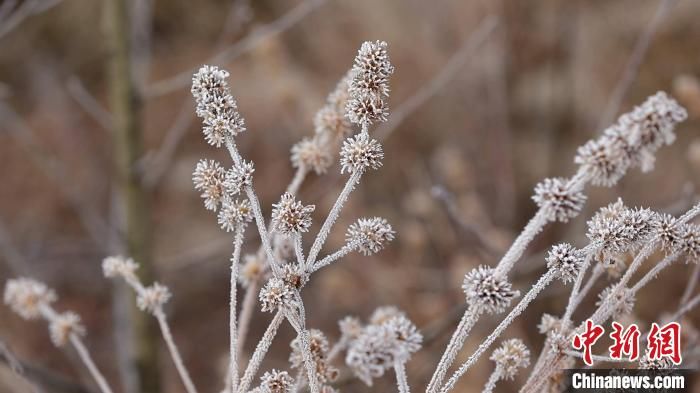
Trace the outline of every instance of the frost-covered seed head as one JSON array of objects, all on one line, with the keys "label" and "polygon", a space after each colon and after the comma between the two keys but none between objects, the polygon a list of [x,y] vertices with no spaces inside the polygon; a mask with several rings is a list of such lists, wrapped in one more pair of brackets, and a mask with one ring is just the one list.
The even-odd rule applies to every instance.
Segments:
[{"label": "frost-covered seed head", "polygon": [[492,314],[500,313],[510,306],[511,301],[515,298],[519,296],[519,291],[512,289],[511,285],[506,279],[496,275],[495,269],[482,265],[474,269],[465,275],[462,288],[466,296],[466,303],[477,312],[486,312]]},{"label": "frost-covered seed head", "polygon": [[243,257],[244,264],[241,266],[241,270],[239,276],[239,281],[244,288],[247,288],[252,282],[256,282],[262,277],[265,270],[264,260],[254,254],[248,254]]},{"label": "frost-covered seed head", "polygon": [[139,266],[133,259],[120,256],[111,256],[104,259],[102,263],[102,268],[104,276],[108,278],[121,277],[135,277],[135,272]]},{"label": "frost-covered seed head", "polygon": [[539,207],[546,210],[547,218],[551,221],[555,221],[566,222],[579,214],[586,200],[585,195],[580,191],[574,190],[567,186],[568,180],[561,178],[547,178],[535,187],[535,193],[532,198]]},{"label": "frost-covered seed head", "polygon": [[545,313],[542,316],[540,324],[537,325],[538,331],[542,334],[547,334],[550,332],[560,329],[561,325],[561,318]]},{"label": "frost-covered seed head", "polygon": [[303,205],[300,201],[296,201],[295,196],[286,192],[282,197],[279,203],[273,205],[272,217],[274,229],[281,233],[287,235],[300,233],[309,231],[312,221],[311,215],[315,209],[315,205]]},{"label": "frost-covered seed head", "polygon": [[259,298],[262,307],[262,311],[267,312],[273,312],[280,308],[292,308],[294,305],[294,290],[285,283],[282,279],[276,278],[271,278],[260,291]]},{"label": "frost-covered seed head", "polygon": [[581,252],[571,245],[567,243],[562,243],[552,247],[546,259],[548,268],[553,269],[564,283],[575,280],[581,270],[584,260]]},{"label": "frost-covered seed head", "polygon": [[623,177],[630,165],[628,155],[625,149],[626,145],[620,145],[616,139],[610,138],[604,135],[598,139],[589,141],[578,149],[575,157],[574,162],[582,167],[586,172],[588,177],[593,185],[597,186],[612,187]]},{"label": "frost-covered seed head", "polygon": [[140,310],[153,314],[162,309],[162,307],[171,297],[171,293],[167,287],[159,283],[155,282],[151,286],[144,288],[143,292],[138,295],[137,300],[137,305]]},{"label": "frost-covered seed head", "polygon": [[637,208],[633,209],[627,208],[619,201],[603,209],[589,220],[587,235],[591,241],[598,247],[599,252],[605,260],[619,259],[621,255],[637,249],[646,244],[654,235],[658,226],[658,215],[650,210]]},{"label": "frost-covered seed head", "polygon": [[216,211],[223,199],[225,190],[224,188],[225,170],[219,163],[213,160],[199,160],[193,173],[193,181],[195,189],[202,192],[201,197],[203,198],[206,209]]},{"label": "frost-covered seed head", "polygon": [[229,170],[226,172],[225,176],[224,185],[229,193],[233,195],[240,193],[244,190],[245,187],[252,186],[253,173],[255,171],[253,163],[249,161],[242,160],[239,164],[235,165]]},{"label": "frost-covered seed head", "polygon": [[244,225],[252,221],[253,217],[252,207],[247,199],[236,200],[224,202],[218,214],[218,222],[222,229],[224,229],[227,233],[233,231],[237,225]]},{"label": "frost-covered seed head", "polygon": [[197,103],[196,110],[197,115],[203,119],[204,126],[203,131],[207,142],[218,147],[225,143],[227,137],[233,137],[246,130],[244,121],[238,112],[236,103],[230,92],[226,80],[229,75],[226,71],[210,66],[203,66],[194,76],[191,91]]},{"label": "frost-covered seed head", "polygon": [[304,272],[300,272],[299,267],[295,264],[287,264],[283,266],[282,278],[287,286],[298,289],[302,287],[307,283],[308,279],[308,275]]},{"label": "frost-covered seed head", "polygon": [[262,393],[291,393],[293,390],[295,382],[293,378],[285,371],[278,371],[274,369],[273,370],[264,374],[261,378],[261,387]]},{"label": "frost-covered seed head", "polygon": [[367,126],[376,121],[386,121],[388,114],[388,107],[384,100],[389,94],[388,78],[394,72],[394,68],[391,64],[388,55],[386,42],[379,41],[369,42],[363,43],[357,54],[351,73],[352,77],[349,84],[350,97],[346,106],[346,113],[349,120],[356,124]]},{"label": "frost-covered seed head", "polygon": [[357,171],[364,171],[370,168],[375,170],[381,168],[384,155],[381,144],[377,140],[368,138],[368,135],[361,133],[347,138],[343,143],[340,153],[341,173],[353,173]]},{"label": "frost-covered seed head", "polygon": [[302,167],[313,171],[317,174],[324,174],[333,162],[333,158],[326,144],[322,144],[319,138],[306,138],[293,146],[291,150],[291,159],[293,167],[298,168]]},{"label": "frost-covered seed head", "polygon": [[678,225],[676,218],[668,214],[660,214],[656,222],[655,231],[660,240],[662,249],[668,253],[671,252],[675,252],[678,248],[680,244],[682,235],[681,230],[682,225]]},{"label": "frost-covered seed head", "polygon": [[362,324],[358,318],[350,316],[346,316],[338,322],[339,328],[341,333],[342,339],[349,340],[354,340],[361,333],[362,329]]},{"label": "frost-covered seed head", "polygon": [[408,361],[411,355],[419,350],[422,345],[423,337],[414,324],[404,315],[398,315],[386,321],[383,325],[394,334],[396,342],[394,352],[394,358],[400,362],[404,362]]},{"label": "frost-covered seed head", "polygon": [[350,244],[354,243],[358,245],[358,250],[364,255],[370,255],[380,251],[391,241],[395,238],[395,233],[387,220],[377,217],[371,218],[361,218],[349,226],[346,235],[346,241]]},{"label": "frost-covered seed head", "polygon": [[620,288],[620,290],[613,292],[615,286],[608,286],[598,295],[599,299],[596,303],[596,307],[600,307],[612,296],[614,297],[611,300],[614,307],[613,312],[613,319],[619,320],[622,317],[630,314],[634,311],[635,300],[634,295],[630,288]]},{"label": "frost-covered seed head", "polygon": [[374,378],[378,378],[384,375],[384,372],[393,366],[393,356],[391,347],[393,339],[393,334],[381,325],[368,325],[356,339],[352,341],[348,349],[345,360],[346,364],[353,372],[356,377],[363,381],[366,385],[371,386]]},{"label": "frost-covered seed head", "polygon": [[334,138],[342,138],[346,137],[352,133],[352,126],[349,120],[346,118],[344,110],[347,101],[345,100],[340,108],[333,104],[329,104],[320,109],[316,114],[314,118],[314,126],[316,134],[325,135]]},{"label": "frost-covered seed head", "polygon": [[369,323],[375,325],[381,325],[393,318],[403,316],[406,314],[395,306],[380,306],[375,309],[371,315],[369,319]]},{"label": "frost-covered seed head", "polygon": [[502,372],[502,379],[513,379],[519,369],[528,367],[530,362],[530,352],[523,342],[519,339],[511,339],[503,342],[503,345],[494,351],[490,359],[496,363],[496,367]]},{"label": "frost-covered seed head", "polygon": [[48,306],[57,299],[56,293],[41,282],[28,278],[19,278],[15,279],[11,279],[6,282],[4,294],[4,303],[10,307],[13,311],[25,319],[34,319],[40,317],[42,308]]},{"label": "frost-covered seed head", "polygon": [[68,311],[57,315],[51,319],[49,326],[50,337],[53,344],[58,347],[63,347],[69,340],[71,335],[73,334],[77,336],[84,336],[86,332],[85,328],[81,323],[81,319],[76,313]]},{"label": "frost-covered seed head", "polygon": [[[329,364],[327,357],[329,349],[328,339],[320,330],[312,329],[309,332],[309,344],[311,356],[314,363],[318,379],[320,383],[326,383],[335,380],[338,374],[338,369]],[[289,360],[292,368],[303,369],[304,365],[302,342],[298,336],[290,344],[292,351]]]},{"label": "frost-covered seed head", "polygon": [[680,229],[680,235],[678,245],[678,250],[687,256],[692,261],[696,263],[700,254],[700,229],[697,225],[691,224],[684,224]]}]

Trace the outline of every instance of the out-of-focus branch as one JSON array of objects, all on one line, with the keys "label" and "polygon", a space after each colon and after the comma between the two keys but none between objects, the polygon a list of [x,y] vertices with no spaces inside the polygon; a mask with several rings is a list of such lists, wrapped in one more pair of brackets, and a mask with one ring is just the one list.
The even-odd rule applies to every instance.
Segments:
[{"label": "out-of-focus branch", "polygon": [[[266,25],[259,27],[242,39],[206,61],[209,64],[222,64],[227,63],[255,48],[261,42],[270,37],[285,31],[292,27],[302,20],[313,11],[324,4],[329,0],[305,0],[294,8],[278,19]],[[148,97],[152,97],[167,94],[185,87],[190,83],[192,75],[199,67],[186,70],[174,76],[154,83],[149,86],[146,93]]]},{"label": "out-of-focus branch", "polygon": [[608,102],[598,125],[598,129],[602,129],[612,122],[620,107],[629,89],[636,78],[643,60],[662,21],[678,0],[660,0],[659,4],[655,13],[651,20],[642,32],[637,41],[620,80],[618,82]]},{"label": "out-of-focus branch", "polygon": [[8,0],[1,5],[0,6],[0,38],[7,34],[17,27],[26,19],[32,16],[39,14],[48,10],[59,4],[63,0],[25,0],[20,6],[15,9],[17,1],[13,0]]},{"label": "out-of-focus branch", "polygon": [[396,110],[392,111],[389,121],[381,125],[375,132],[378,140],[386,140],[390,135],[405,119],[437,93],[444,88],[447,83],[454,78],[467,61],[473,58],[474,52],[484,44],[491,35],[499,23],[499,19],[494,16],[490,16],[481,22],[477,28],[463,43],[457,51],[451,57],[439,72],[429,81],[398,106]]},{"label": "out-of-focus branch", "polygon": [[19,359],[13,354],[4,342],[0,339],[0,364],[10,369],[14,373],[32,386],[35,392],[43,391],[54,393],[94,393],[93,391],[63,376],[26,362]]},{"label": "out-of-focus branch", "polygon": [[24,150],[34,163],[57,188],[60,193],[68,202],[76,213],[87,233],[99,247],[104,247],[107,236],[111,230],[96,209],[84,200],[76,189],[70,186],[71,181],[62,163],[45,150],[39,141],[33,129],[21,119],[9,105],[0,100],[0,118],[4,118],[0,126],[5,128],[20,144]]},{"label": "out-of-focus branch", "polygon": [[78,103],[83,110],[105,130],[109,131],[111,128],[113,120],[111,115],[108,110],[101,105],[97,100],[86,88],[82,82],[77,76],[73,76],[66,82],[66,88],[71,97]]}]

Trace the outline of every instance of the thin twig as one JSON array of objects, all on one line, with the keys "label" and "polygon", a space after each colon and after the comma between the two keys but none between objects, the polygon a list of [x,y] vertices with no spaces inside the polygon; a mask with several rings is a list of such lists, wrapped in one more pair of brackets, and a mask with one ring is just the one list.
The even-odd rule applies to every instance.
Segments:
[{"label": "thin twig", "polygon": [[178,349],[175,343],[166,318],[162,308],[155,309],[154,315],[158,322],[164,339],[166,343],[179,375],[188,393],[196,393],[197,391],[184,364]]}]

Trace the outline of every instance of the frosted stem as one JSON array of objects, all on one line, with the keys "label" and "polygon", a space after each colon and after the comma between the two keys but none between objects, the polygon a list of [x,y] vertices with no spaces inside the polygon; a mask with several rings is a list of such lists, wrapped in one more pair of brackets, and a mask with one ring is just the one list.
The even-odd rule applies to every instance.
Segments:
[{"label": "frosted stem", "polygon": [[590,264],[593,258],[592,253],[588,253],[585,257],[584,262],[576,279],[573,287],[569,297],[568,303],[566,308],[565,313],[562,319],[563,323],[567,326],[568,322],[577,306],[576,300],[578,297],[579,291],[582,285],[583,280]]},{"label": "frosted stem", "polygon": [[700,278],[700,263],[696,262],[693,268],[691,275],[680,302],[681,305],[687,303],[695,289]]},{"label": "frosted stem", "polygon": [[112,391],[106,380],[95,364],[89,352],[79,337],[72,333],[69,336],[70,342],[76,350],[80,358],[99,387],[100,391],[103,393],[112,393]]},{"label": "frosted stem", "polygon": [[328,236],[333,225],[337,219],[341,211],[343,206],[359,181],[362,175],[363,171],[355,171],[349,178],[328,215],[312,246],[308,256],[306,266],[312,266]]},{"label": "frosted stem", "polygon": [[542,275],[538,281],[521,300],[518,304],[485,340],[481,343],[477,349],[462,366],[458,369],[441,389],[441,393],[446,393],[453,389],[456,383],[459,379],[480,357],[493,343],[513,321],[517,317],[523,312],[532,300],[552,281],[555,276],[556,272],[550,269],[543,275]]},{"label": "frosted stem", "polygon": [[394,368],[396,376],[399,393],[410,393],[410,388],[408,384],[405,366],[405,363],[398,360],[394,361]]},{"label": "frosted stem", "polygon": [[178,373],[186,389],[187,393],[196,393],[197,391],[183,362],[177,347],[172,336],[171,332],[164,313],[161,308],[159,308],[154,311],[154,315],[158,321],[164,340],[165,341]]},{"label": "frosted stem", "polygon": [[239,372],[238,368],[237,323],[236,317],[237,303],[237,286],[239,263],[245,227],[240,224],[236,229],[234,241],[234,249],[231,261],[230,292],[230,313],[229,317],[230,331],[230,376],[231,392],[235,392],[238,384]]},{"label": "frosted stem", "polygon": [[259,342],[251,358],[240,382],[238,392],[242,393],[246,393],[248,392],[254,377],[259,368],[277,333],[279,327],[284,319],[284,315],[282,311],[278,310]]},{"label": "frosted stem", "polygon": [[351,243],[349,244],[345,244],[342,248],[318,261],[310,268],[308,270],[309,273],[313,273],[322,268],[329,265],[353,251],[358,247],[359,243]]},{"label": "frosted stem", "polygon": [[305,179],[309,171],[305,166],[300,166],[297,170],[292,180],[288,186],[286,192],[292,195],[296,195],[301,185]]},{"label": "frosted stem", "polygon": [[634,294],[646,285],[657,276],[659,272],[669,266],[678,259],[679,255],[678,253],[674,253],[674,254],[666,256],[662,261],[654,265],[654,267],[641,278],[631,289],[631,293]]},{"label": "frosted stem", "polygon": [[294,237],[294,249],[297,260],[297,263],[300,269],[301,270],[305,270],[303,269],[304,267],[305,259],[303,255],[303,251],[302,238],[301,234],[295,234]]},{"label": "frosted stem", "polygon": [[482,391],[482,393],[491,393],[494,391],[496,384],[502,377],[502,372],[500,367],[496,366],[496,367],[490,376]]},{"label": "frosted stem", "polygon": [[541,208],[537,212],[527,224],[523,230],[514,241],[509,249],[497,265],[494,273],[505,277],[517,261],[523,254],[529,244],[539,232],[541,232],[545,225],[549,222],[546,217],[547,216],[546,209]]},{"label": "frosted stem", "polygon": [[460,322],[446,348],[425,392],[432,393],[437,392],[441,385],[450,367],[453,363],[464,344],[471,330],[480,317],[480,313],[468,308],[465,312]]},{"label": "frosted stem", "polygon": [[238,331],[237,354],[239,360],[242,359],[242,355],[245,345],[245,344],[256,303],[257,296],[258,282],[257,280],[252,280],[246,290],[246,292],[242,304],[241,310],[238,321]]},{"label": "frosted stem", "polygon": [[[592,272],[591,276],[581,290],[577,295],[572,306],[574,310],[577,308],[593,287],[598,279],[602,276],[604,269],[600,264],[596,264]],[[571,317],[571,315],[568,316]]]},{"label": "frosted stem", "polygon": [[260,207],[260,203],[251,185],[246,187],[246,193],[251,205],[255,219],[256,225],[261,239],[261,243],[267,257],[269,266],[270,266],[273,273],[276,277],[281,277],[281,272],[276,259],[274,258],[274,254],[263,215]]}]

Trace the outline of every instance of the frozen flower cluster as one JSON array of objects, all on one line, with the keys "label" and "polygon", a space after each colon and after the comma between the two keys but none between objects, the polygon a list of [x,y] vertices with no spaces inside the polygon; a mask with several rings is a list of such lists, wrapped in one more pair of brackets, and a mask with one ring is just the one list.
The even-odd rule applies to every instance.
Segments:
[{"label": "frozen flower cluster", "polygon": [[466,300],[469,307],[479,313],[484,312],[491,314],[501,313],[510,306],[512,300],[519,296],[519,291],[513,290],[511,285],[505,278],[498,275],[493,268],[485,266],[479,266],[465,275],[462,288],[466,296]]},{"label": "frozen flower cluster", "polygon": [[352,78],[350,82],[350,98],[347,103],[347,116],[352,123],[361,125],[365,128],[375,122],[387,120],[389,108],[384,98],[389,96],[388,82],[390,75],[394,73],[394,68],[389,59],[386,42],[381,41],[369,42],[363,43],[357,54],[352,70]]},{"label": "frozen flower cluster", "polygon": [[390,242],[395,238],[395,232],[386,219],[376,217],[371,218],[361,218],[349,226],[346,235],[346,240],[348,244],[357,244],[358,250],[364,255],[370,255],[380,251]]},{"label": "frozen flower cluster", "polygon": [[496,363],[496,369],[501,375],[502,379],[513,379],[519,370],[519,369],[528,367],[530,362],[530,352],[523,342],[519,339],[508,339],[499,348],[494,351],[490,359]]},{"label": "frozen flower cluster", "polygon": [[214,146],[219,147],[225,144],[227,138],[233,137],[245,131],[244,119],[239,114],[236,101],[230,93],[227,81],[229,73],[214,66],[204,66],[193,76],[191,92],[196,101],[196,114],[203,119],[203,132],[208,143]]}]

